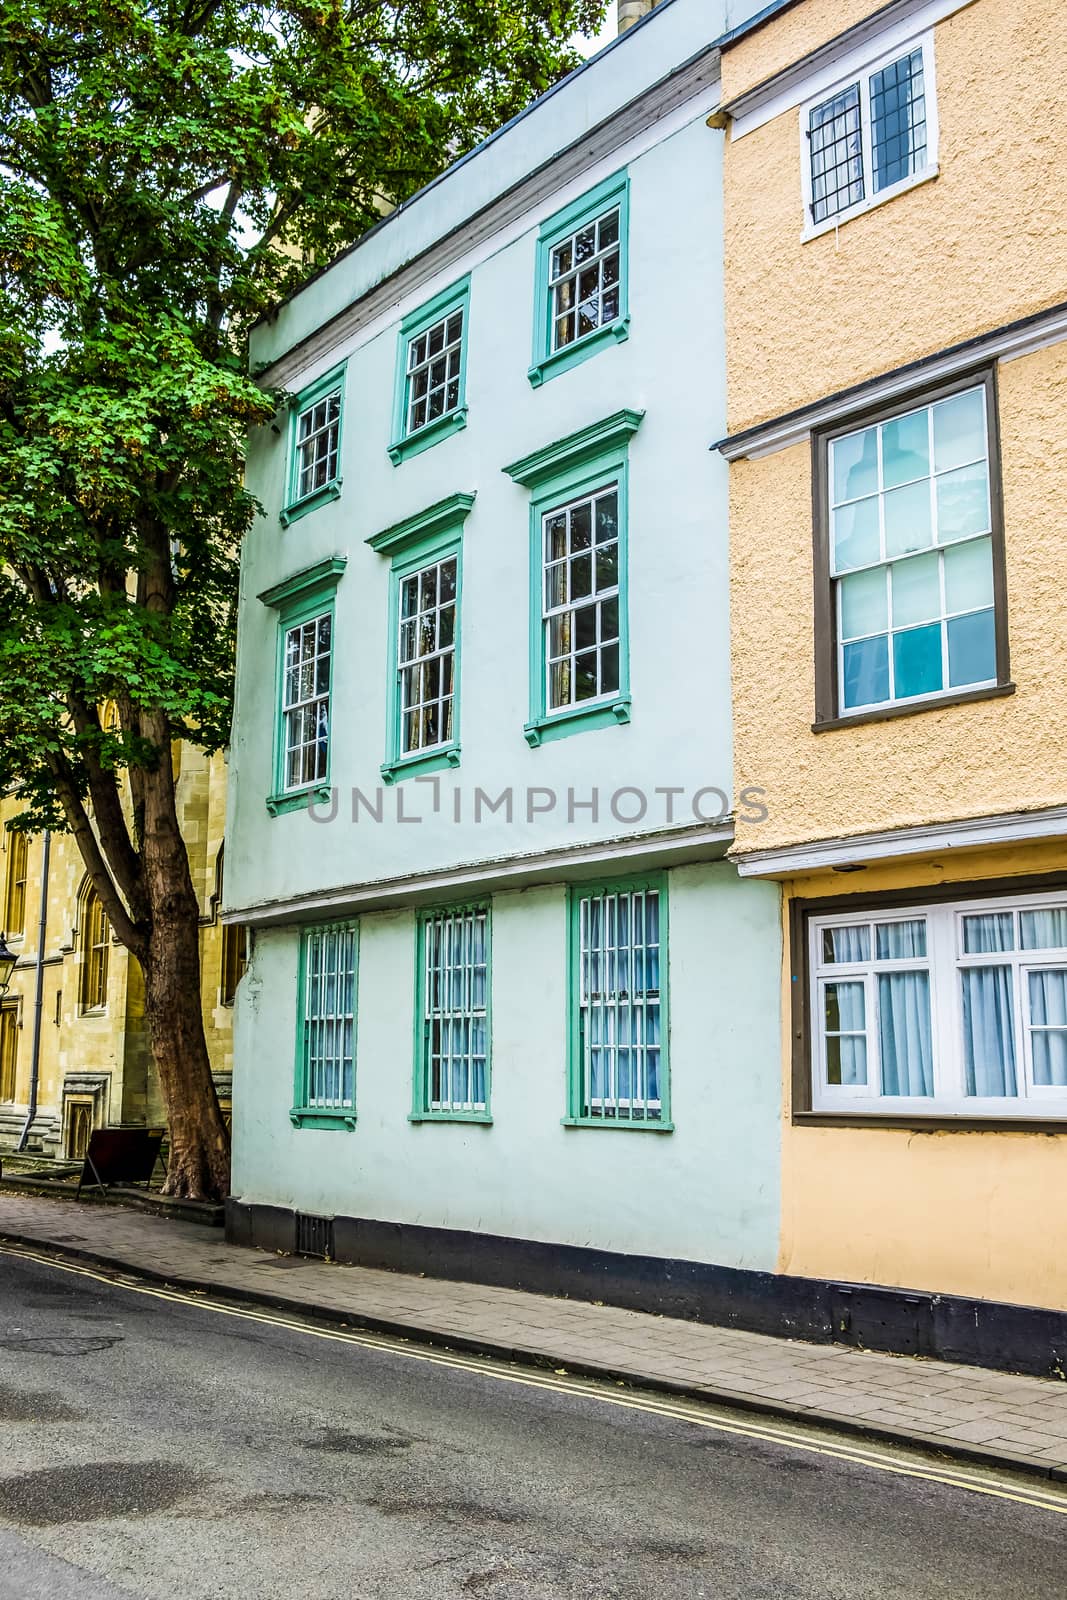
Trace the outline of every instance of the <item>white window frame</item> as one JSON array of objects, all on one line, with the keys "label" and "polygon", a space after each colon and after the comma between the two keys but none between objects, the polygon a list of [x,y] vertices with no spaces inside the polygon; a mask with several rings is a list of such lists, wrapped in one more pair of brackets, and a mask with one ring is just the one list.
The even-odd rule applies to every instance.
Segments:
[{"label": "white window frame", "polygon": [[[1067,966],[1067,946],[1059,950],[1023,950],[1017,936],[1015,950],[980,954],[963,953],[963,917],[975,914],[1011,911],[1018,931],[1020,912],[1035,909],[1067,908],[1067,893],[1015,894],[943,902],[884,906],[855,912],[821,913],[808,919],[807,935],[809,990],[807,998],[811,1044],[811,1111],[892,1119],[909,1118],[1067,1121],[1067,1086],[1034,1086],[1033,1077],[1028,973]],[[967,1096],[962,1036],[961,969],[984,965],[1010,966],[1015,974],[1013,995],[1017,1096]],[[925,970],[929,972],[934,1093],[930,1096],[882,1096],[876,978],[878,971]],[[865,990],[865,1029],[867,1041],[867,1084],[828,1084],[822,1001],[826,982],[863,982]],[[872,925],[897,922],[924,919],[927,930],[927,957],[875,961],[873,940],[868,961],[827,963],[821,957],[822,932],[829,928]]]},{"label": "white window frame", "polygon": [[[541,512],[541,576],[542,648],[545,718],[570,717],[576,712],[612,703],[620,696],[623,671],[623,592],[621,519],[623,499],[621,477],[608,475],[602,486],[562,501]],[[566,515],[569,529],[571,514],[584,505],[590,508],[591,540],[588,550],[590,561],[590,591],[586,596],[570,597],[570,580],[574,561],[587,552],[569,553],[555,560],[549,559],[549,524],[554,517]],[[596,653],[598,684],[602,677],[604,652],[614,646],[617,654],[617,681],[614,688],[601,688],[596,695],[580,700],[576,698],[574,672],[579,654]],[[596,540],[596,505],[599,500],[613,494],[616,502],[616,530],[614,539],[598,547]],[[578,611],[596,606],[597,610],[597,637],[595,645],[584,651],[578,651],[573,632]],[[596,552],[612,542],[616,547],[616,581],[601,591],[597,586]],[[572,674],[570,682],[571,698],[554,705],[552,693],[552,668],[565,660],[569,661]],[[553,623],[570,616],[572,646],[566,656],[553,657],[551,645]],[[552,569],[563,567],[567,577],[568,599],[562,602],[550,604],[548,594],[549,575]],[[601,640],[601,607],[614,599],[617,605],[618,631],[615,639]]]},{"label": "white window frame", "polygon": [[[802,243],[815,238],[937,176],[938,166],[939,129],[935,69],[934,34],[932,30],[895,45],[891,49],[824,87],[803,102],[799,110],[803,228],[801,235]],[[918,49],[922,50],[927,143],[925,166],[895,183],[875,192],[870,102],[870,80],[873,75]],[[809,132],[811,112],[851,87],[858,87],[860,99],[863,173],[865,193],[863,200],[817,223],[812,221],[812,182]]]}]

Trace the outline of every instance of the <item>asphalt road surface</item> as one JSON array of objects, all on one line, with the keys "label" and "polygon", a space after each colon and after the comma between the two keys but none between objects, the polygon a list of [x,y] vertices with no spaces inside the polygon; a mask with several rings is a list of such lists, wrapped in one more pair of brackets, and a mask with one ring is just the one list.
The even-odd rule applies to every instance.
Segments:
[{"label": "asphalt road surface", "polygon": [[914,1458],[921,1478],[621,1405],[604,1398],[515,1381],[516,1369],[424,1359],[152,1296],[0,1252],[0,1600],[524,1600],[994,1600],[1067,1600],[1067,1515],[936,1481],[939,1464]]}]

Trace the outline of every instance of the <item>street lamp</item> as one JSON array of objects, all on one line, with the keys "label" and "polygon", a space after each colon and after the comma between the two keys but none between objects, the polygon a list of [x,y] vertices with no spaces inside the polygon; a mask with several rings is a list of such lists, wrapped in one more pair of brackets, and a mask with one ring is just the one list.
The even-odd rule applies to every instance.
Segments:
[{"label": "street lamp", "polygon": [[0,934],[0,997],[7,993],[18,957],[8,947],[6,941],[6,934]]}]

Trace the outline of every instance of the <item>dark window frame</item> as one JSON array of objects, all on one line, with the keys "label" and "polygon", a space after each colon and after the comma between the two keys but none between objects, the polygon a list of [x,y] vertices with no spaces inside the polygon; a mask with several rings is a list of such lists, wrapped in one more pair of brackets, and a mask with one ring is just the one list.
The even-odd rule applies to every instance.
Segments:
[{"label": "dark window frame", "polygon": [[969,1118],[939,1114],[851,1112],[813,1110],[813,1062],[810,985],[811,981],[809,927],[811,919],[849,912],[901,910],[973,899],[986,899],[1067,890],[1067,872],[1043,873],[961,880],[925,886],[790,899],[788,910],[788,951],[790,967],[790,1029],[791,1123],[798,1126],[941,1131],[945,1130],[1067,1134],[1067,1118],[977,1116]]},{"label": "dark window frame", "polygon": [[[1011,694],[1015,688],[1010,676],[1006,567],[997,375],[995,364],[986,363],[941,383],[928,382],[887,403],[854,412],[812,432],[813,557],[814,572],[815,718],[811,726],[815,733]],[[985,388],[991,516],[996,660],[996,683],[976,688],[961,688],[854,712],[840,710],[834,581],[831,576],[828,465],[831,442],[873,424],[880,423],[980,385]]]}]

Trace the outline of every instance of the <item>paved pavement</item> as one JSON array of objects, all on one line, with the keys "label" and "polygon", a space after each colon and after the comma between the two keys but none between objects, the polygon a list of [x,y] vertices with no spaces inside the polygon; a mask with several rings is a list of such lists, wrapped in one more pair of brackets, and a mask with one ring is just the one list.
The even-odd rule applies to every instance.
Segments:
[{"label": "paved pavement", "polygon": [[217,1231],[116,1206],[84,1205],[7,1194],[0,1197],[0,1235],[81,1256],[123,1270],[230,1298],[247,1299],[467,1350],[670,1390],[848,1429],[1067,1480],[1067,1383],[938,1362],[793,1341],[508,1290],[298,1259],[227,1246]]},{"label": "paved pavement", "polygon": [[1067,1493],[1022,1479],[1011,1482],[972,1468],[964,1489],[935,1461],[866,1451],[856,1442],[700,1406],[381,1340],[371,1347],[339,1329],[304,1330],[119,1286],[8,1254],[0,1257],[0,1600],[438,1600],[961,1600],[1062,1600],[1067,1537]]}]

